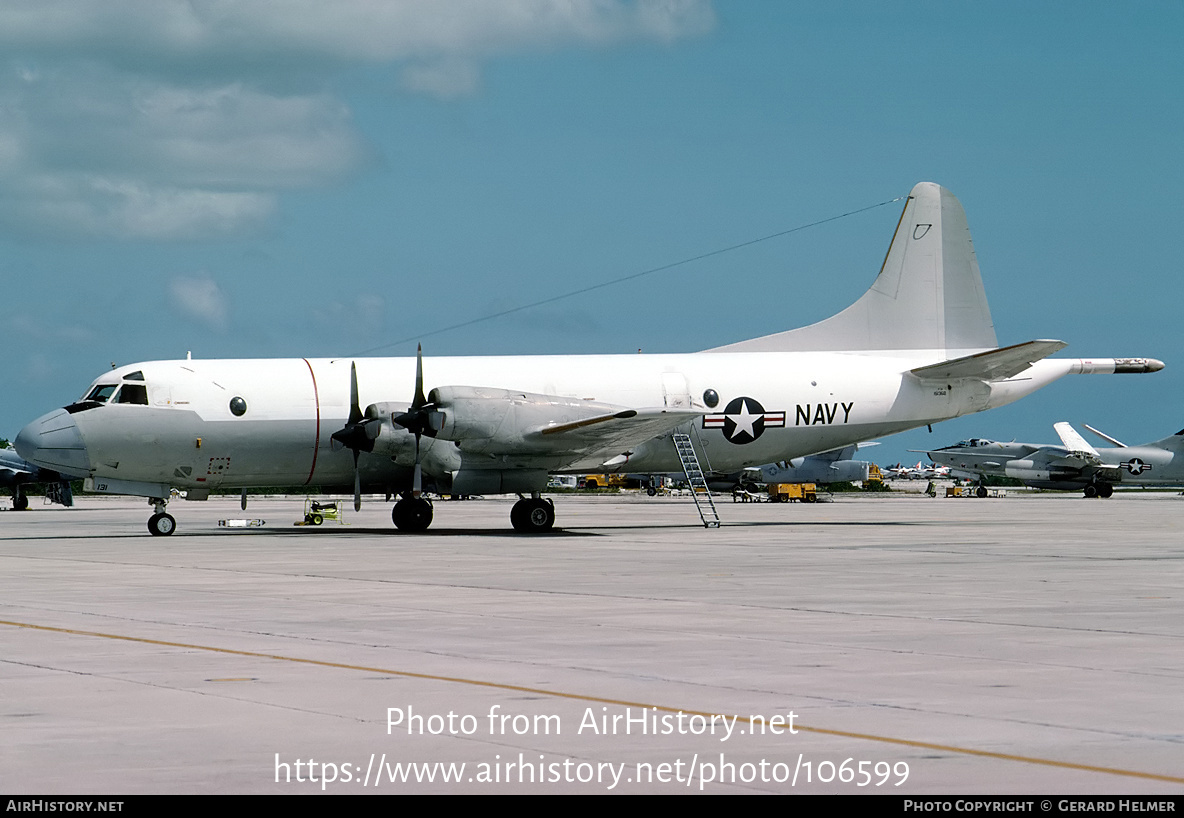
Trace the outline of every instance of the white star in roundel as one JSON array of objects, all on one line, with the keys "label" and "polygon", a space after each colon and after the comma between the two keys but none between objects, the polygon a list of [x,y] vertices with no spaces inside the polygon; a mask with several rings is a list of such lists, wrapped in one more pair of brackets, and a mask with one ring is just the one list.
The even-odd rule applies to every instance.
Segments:
[{"label": "white star in roundel", "polygon": [[750,413],[747,400],[741,400],[741,404],[739,413],[728,416],[735,421],[735,430],[732,434],[733,438],[736,434],[743,432],[754,438],[757,436],[754,425],[757,420],[763,417],[763,413]]},{"label": "white star in roundel", "polygon": [[1133,475],[1139,475],[1144,471],[1151,469],[1151,465],[1149,465],[1137,458],[1133,458],[1126,464],[1129,472]]}]

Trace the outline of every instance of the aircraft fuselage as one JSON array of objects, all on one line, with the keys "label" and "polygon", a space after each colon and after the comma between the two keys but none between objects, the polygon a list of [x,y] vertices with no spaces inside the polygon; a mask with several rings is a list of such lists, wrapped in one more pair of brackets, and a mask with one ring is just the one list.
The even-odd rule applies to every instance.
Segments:
[{"label": "aircraft fuselage", "polygon": [[[158,484],[184,489],[310,485],[336,488],[353,484],[353,462],[350,451],[334,451],[329,437],[346,423],[350,402],[350,364],[356,363],[360,405],[376,402],[409,405],[415,377],[415,358],[272,360],[192,360],[137,363],[103,374],[86,394],[105,386],[134,385],[141,402],[120,402],[119,393],[107,392],[108,402],[83,401],[34,421],[18,440],[28,458],[76,476],[94,478],[97,489],[155,496]],[[714,471],[727,471],[810,454],[1008,403],[1073,370],[1073,360],[1041,360],[1019,378],[990,384],[977,380],[938,385],[907,374],[909,369],[946,358],[948,351],[901,353],[898,359],[847,353],[728,353],[428,358],[424,363],[426,385],[506,385],[528,392],[626,407],[664,407],[703,413],[693,425],[701,456]],[[670,472],[682,468],[667,434],[626,449],[612,464],[602,455],[573,459],[561,453],[482,452],[498,468],[541,468],[552,473],[589,471]],[[380,447],[359,459],[364,486],[398,491],[414,460],[412,434],[388,423]],[[423,439],[427,470],[432,446],[455,446],[465,453],[466,442]]]}]

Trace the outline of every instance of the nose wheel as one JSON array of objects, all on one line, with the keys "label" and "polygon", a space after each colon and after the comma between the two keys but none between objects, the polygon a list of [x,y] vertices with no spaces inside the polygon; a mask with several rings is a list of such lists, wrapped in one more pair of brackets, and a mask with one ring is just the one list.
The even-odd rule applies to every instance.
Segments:
[{"label": "nose wheel", "polygon": [[164,536],[171,535],[176,528],[176,523],[175,518],[165,512],[166,502],[158,498],[153,498],[149,501],[154,505],[156,512],[149,519],[147,525],[149,532],[154,536]]},{"label": "nose wheel", "polygon": [[155,536],[166,536],[172,534],[176,527],[176,521],[171,515],[162,512],[153,515],[149,520],[147,524],[149,532]]}]

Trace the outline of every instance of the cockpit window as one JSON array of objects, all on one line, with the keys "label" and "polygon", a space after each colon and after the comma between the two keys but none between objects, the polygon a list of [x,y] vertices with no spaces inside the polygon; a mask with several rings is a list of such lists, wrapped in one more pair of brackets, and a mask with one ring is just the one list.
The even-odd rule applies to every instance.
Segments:
[{"label": "cockpit window", "polygon": [[146,386],[142,384],[130,384],[124,383],[120,390],[116,402],[122,404],[129,404],[148,405],[148,400]]},{"label": "cockpit window", "polygon": [[117,387],[114,383],[107,385],[97,385],[84,400],[95,401],[101,403],[107,402]]},{"label": "cockpit window", "polygon": [[125,375],[123,377],[124,380],[137,381],[145,381],[142,371],[135,371]]},{"label": "cockpit window", "polygon": [[975,438],[961,441],[950,448],[976,448],[991,445],[993,441],[986,439],[979,439]]}]

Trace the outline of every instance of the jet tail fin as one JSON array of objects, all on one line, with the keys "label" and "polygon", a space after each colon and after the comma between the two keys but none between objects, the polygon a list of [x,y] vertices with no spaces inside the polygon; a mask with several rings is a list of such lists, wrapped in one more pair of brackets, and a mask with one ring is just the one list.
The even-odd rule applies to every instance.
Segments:
[{"label": "jet tail fin", "polygon": [[850,307],[820,323],[713,349],[720,352],[909,350],[913,349],[980,350],[997,347],[997,340],[963,208],[953,194],[937,184],[919,182],[910,193],[880,273],[868,291]]}]

